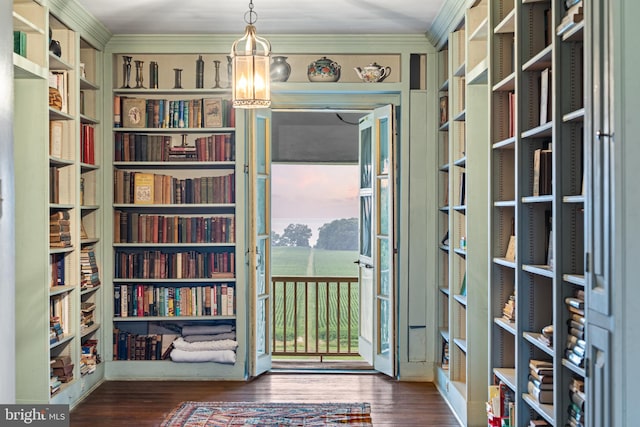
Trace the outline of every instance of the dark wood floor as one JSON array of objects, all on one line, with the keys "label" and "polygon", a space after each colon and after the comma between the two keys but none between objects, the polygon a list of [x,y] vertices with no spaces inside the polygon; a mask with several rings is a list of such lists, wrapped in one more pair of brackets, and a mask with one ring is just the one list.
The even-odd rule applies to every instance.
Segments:
[{"label": "dark wood floor", "polygon": [[378,374],[322,374],[270,373],[248,382],[195,381],[107,381],[71,411],[71,426],[158,426],[167,414],[182,401],[256,401],[287,402],[338,402],[359,401],[371,403],[373,426],[416,427],[460,427],[457,421],[432,383],[399,382]]}]

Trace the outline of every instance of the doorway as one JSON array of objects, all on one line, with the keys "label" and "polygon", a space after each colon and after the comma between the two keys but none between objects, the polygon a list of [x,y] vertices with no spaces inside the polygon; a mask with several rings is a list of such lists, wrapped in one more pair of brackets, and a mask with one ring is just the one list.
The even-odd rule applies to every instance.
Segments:
[{"label": "doorway", "polygon": [[[273,251],[271,259],[277,270],[270,270],[275,279],[269,296],[271,312],[260,318],[271,318],[272,356],[287,355],[287,347],[297,356],[328,356],[347,354],[391,376],[395,374],[395,285],[393,264],[395,243],[393,229],[394,205],[393,200],[393,116],[391,106],[371,111],[304,111],[294,110],[273,111],[271,133],[272,147],[269,152],[273,169],[267,167],[269,179],[276,183],[274,172],[280,165],[307,166],[307,176],[313,176],[311,165],[329,167],[339,165],[353,168],[353,207],[357,228],[352,235],[357,241],[357,250],[348,255],[356,276],[337,275],[338,281],[328,277],[309,277],[308,264],[305,275],[289,276],[279,285],[277,251]],[[270,238],[274,249],[283,244],[289,247],[306,245],[306,252],[316,251],[321,236],[315,235],[313,248],[309,243],[309,228],[299,220],[283,231],[271,229]],[[272,213],[282,207],[269,200],[280,190],[273,186],[264,206],[272,206]],[[325,234],[336,221],[332,221],[322,225]],[[293,323],[282,321],[288,316],[294,318]],[[354,301],[356,310],[349,310]]]}]

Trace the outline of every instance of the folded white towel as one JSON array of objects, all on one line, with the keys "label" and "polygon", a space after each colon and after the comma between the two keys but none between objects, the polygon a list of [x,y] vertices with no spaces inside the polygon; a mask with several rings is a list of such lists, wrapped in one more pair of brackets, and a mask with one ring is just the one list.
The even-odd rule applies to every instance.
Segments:
[{"label": "folded white towel", "polygon": [[210,341],[216,341],[228,339],[232,340],[236,340],[236,335],[235,331],[233,332],[223,333],[219,334],[207,335],[193,335],[183,336],[183,339],[187,342]]},{"label": "folded white towel", "polygon": [[234,351],[230,350],[202,351],[185,351],[174,348],[170,355],[173,362],[212,362],[234,364],[236,359],[236,355]]},{"label": "folded white towel", "polygon": [[220,324],[222,325],[186,325],[182,327],[182,336],[193,335],[207,335],[223,333],[230,332],[234,330],[234,325]]},{"label": "folded white towel", "polygon": [[235,350],[238,345],[237,341],[229,340],[211,341],[187,342],[181,337],[178,337],[173,343],[174,348],[185,351],[200,351],[223,350]]}]

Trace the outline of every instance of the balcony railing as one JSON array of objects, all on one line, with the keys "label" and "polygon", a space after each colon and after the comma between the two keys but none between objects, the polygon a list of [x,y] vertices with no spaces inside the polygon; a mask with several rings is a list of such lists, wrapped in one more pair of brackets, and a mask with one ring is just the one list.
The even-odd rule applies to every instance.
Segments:
[{"label": "balcony railing", "polygon": [[319,356],[321,361],[324,356],[358,356],[359,289],[357,277],[321,277],[279,276],[272,277],[274,313],[273,352],[273,356]]}]

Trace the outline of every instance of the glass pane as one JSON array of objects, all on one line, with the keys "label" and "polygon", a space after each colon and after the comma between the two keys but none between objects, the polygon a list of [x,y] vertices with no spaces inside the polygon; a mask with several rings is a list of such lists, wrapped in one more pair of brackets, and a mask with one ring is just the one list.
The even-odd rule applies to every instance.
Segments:
[{"label": "glass pane", "polygon": [[256,290],[258,296],[266,293],[266,251],[265,253],[266,248],[265,239],[259,239],[257,243],[258,248],[257,261],[257,269],[256,273],[257,277]]},{"label": "glass pane", "polygon": [[257,145],[256,150],[256,154],[257,172],[260,174],[266,174],[266,139],[267,119],[263,117],[258,117],[257,120],[256,139]]},{"label": "glass pane", "polygon": [[257,300],[257,333],[256,346],[257,354],[260,355],[266,354],[266,300]]},{"label": "glass pane", "polygon": [[387,236],[389,233],[389,216],[390,212],[389,187],[389,180],[385,178],[379,180],[379,193],[378,197],[379,209],[378,215],[379,219],[379,234]]},{"label": "glass pane", "polygon": [[367,257],[371,257],[372,253],[371,242],[372,231],[371,206],[372,196],[365,196],[360,198],[360,219],[361,223],[360,230],[360,254]]},{"label": "glass pane", "polygon": [[391,277],[390,276],[390,263],[389,244],[389,240],[385,238],[379,240],[379,293],[383,296],[389,296],[390,290],[391,289],[390,284]]},{"label": "glass pane", "polygon": [[267,183],[266,179],[260,178],[257,181],[257,207],[256,205],[257,213],[257,229],[258,235],[265,235],[267,227],[266,226],[266,211],[267,189]]},{"label": "glass pane", "polygon": [[390,346],[389,322],[390,314],[390,302],[385,299],[381,300],[378,300],[379,322],[378,353],[381,354],[389,352]]},{"label": "glass pane", "polygon": [[359,280],[360,290],[360,336],[368,342],[373,342],[373,303],[373,269],[360,268],[360,276]]},{"label": "glass pane", "polygon": [[379,174],[389,174],[389,148],[390,142],[388,138],[389,130],[389,121],[386,117],[378,120],[379,126],[379,169]]},{"label": "glass pane", "polygon": [[369,127],[361,130],[360,143],[361,144],[360,151],[360,161],[361,165],[360,180],[360,188],[371,188],[372,182],[372,156],[371,151],[372,141],[371,128]]}]

